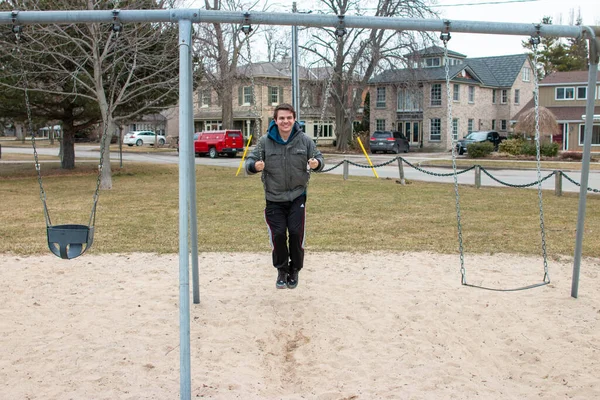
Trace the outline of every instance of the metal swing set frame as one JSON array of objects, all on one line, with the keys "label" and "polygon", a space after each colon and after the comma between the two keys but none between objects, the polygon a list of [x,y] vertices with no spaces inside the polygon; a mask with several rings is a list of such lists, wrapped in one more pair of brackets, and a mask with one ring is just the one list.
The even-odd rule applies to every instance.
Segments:
[{"label": "metal swing set frame", "polygon": [[[361,28],[439,32],[443,34],[460,33],[498,34],[531,37],[559,37],[582,38],[588,40],[589,56],[589,72],[588,76],[583,155],[571,296],[577,297],[582,250],[594,111],[594,105],[600,46],[600,27],[531,24],[519,23],[426,19],[412,19],[387,17],[260,12],[189,9],[168,10],[96,10],[24,11],[0,12],[0,24],[18,26],[38,24],[102,23],[114,24],[116,20],[120,23],[165,22],[177,23],[179,28],[179,113],[180,150],[179,167],[179,275],[180,313],[180,399],[191,399],[190,346],[190,328],[189,263],[191,258],[192,266],[194,304],[199,302],[198,273],[198,255],[196,209],[196,182],[194,165],[192,136],[193,128],[192,59],[191,55],[192,23],[226,23],[249,27],[253,24],[317,27],[338,27],[342,20],[346,28]],[[450,134],[451,124],[446,128],[446,134]],[[461,273],[463,268],[461,248]],[[467,283],[463,273],[463,284]],[[59,249],[59,255],[65,254]]]}]

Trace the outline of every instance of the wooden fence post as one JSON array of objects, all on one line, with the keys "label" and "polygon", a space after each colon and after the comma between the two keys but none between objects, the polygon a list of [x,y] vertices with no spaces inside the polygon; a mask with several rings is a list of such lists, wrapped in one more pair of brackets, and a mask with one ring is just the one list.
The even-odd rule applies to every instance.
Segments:
[{"label": "wooden fence post", "polygon": [[344,159],[343,164],[343,179],[346,180],[348,179],[349,173],[349,165],[347,159]]},{"label": "wooden fence post", "polygon": [[561,195],[562,197],[562,171],[559,170],[555,170],[555,195],[560,197]]},{"label": "wooden fence post", "polygon": [[405,177],[403,167],[403,161],[401,157],[398,157],[397,162],[398,160],[398,164],[400,183],[401,185],[405,185]]},{"label": "wooden fence post", "polygon": [[475,168],[475,185],[478,190],[481,186],[481,170],[479,165],[476,165]]}]

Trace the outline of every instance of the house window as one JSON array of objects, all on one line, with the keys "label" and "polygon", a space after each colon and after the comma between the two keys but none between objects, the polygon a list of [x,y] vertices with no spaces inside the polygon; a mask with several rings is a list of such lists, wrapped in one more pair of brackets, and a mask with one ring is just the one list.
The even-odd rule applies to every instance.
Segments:
[{"label": "house window", "polygon": [[[322,138],[329,138],[333,137],[333,122],[329,121],[315,121],[313,127],[313,137],[317,137]],[[321,131],[319,136],[319,129],[321,126]]]},{"label": "house window", "polygon": [[271,105],[276,105],[280,103],[279,98],[279,87],[275,87],[271,86],[270,88],[269,86],[269,101]]},{"label": "house window", "polygon": [[520,103],[520,89],[515,89],[514,96],[514,103],[515,105],[519,105]]},{"label": "house window", "polygon": [[311,90],[307,88],[301,88],[303,87],[300,88],[301,102],[303,107],[309,107],[313,104],[313,100],[312,96],[313,94]]},{"label": "house window", "polygon": [[248,86],[246,87],[240,87],[239,92],[239,105],[245,105],[245,106],[253,104],[253,102],[252,87]]},{"label": "house window", "polygon": [[469,135],[472,131],[473,133],[474,119],[468,119],[468,126],[467,131]]},{"label": "house window", "polygon": [[496,129],[496,120],[492,120],[491,129],[494,130]]},{"label": "house window", "polygon": [[507,104],[508,100],[508,91],[507,89],[503,89],[501,92],[501,104]]},{"label": "house window", "polygon": [[222,122],[220,121],[206,121],[205,124],[205,130],[209,131],[210,130],[220,130],[222,126]]},{"label": "house window", "polygon": [[587,97],[587,87],[577,87],[577,99],[580,100],[585,100]]},{"label": "house window", "polygon": [[470,103],[474,103],[475,89],[475,87],[473,86],[469,86],[468,89],[468,102]]},{"label": "house window", "polygon": [[427,68],[438,67],[441,65],[439,56],[434,58],[429,58],[425,59],[425,67]]},{"label": "house window", "polygon": [[408,89],[398,89],[397,100],[397,111],[420,111],[421,109],[419,98],[418,94]]},{"label": "house window", "polygon": [[522,81],[527,82],[529,82],[531,78],[531,69],[527,67],[524,67],[522,71]]},{"label": "house window", "polygon": [[[593,125],[592,130],[592,142],[591,140],[592,145],[600,145],[600,125]],[[580,124],[579,145],[583,147],[584,141],[585,126],[584,124]]]},{"label": "house window", "polygon": [[574,94],[575,92],[573,87],[557,87],[555,90],[555,100],[573,100],[574,98]]},{"label": "house window", "polygon": [[201,95],[201,107],[209,107],[211,104],[211,89],[209,88],[205,88],[207,89],[202,89],[200,93]]},{"label": "house window", "polygon": [[460,101],[460,85],[458,84],[454,84],[453,87],[453,101],[457,102]]},{"label": "house window", "polygon": [[507,120],[501,120],[501,131],[506,131],[507,129]]},{"label": "house window", "polygon": [[376,130],[385,130],[385,119],[377,119],[376,122]]},{"label": "house window", "polygon": [[386,106],[386,88],[384,87],[379,87],[377,88],[376,97],[376,107],[379,108],[385,108]]},{"label": "house window", "polygon": [[458,118],[454,118],[452,122],[452,134],[453,140],[458,140],[459,121],[459,119]]},{"label": "house window", "polygon": [[600,86],[597,86],[596,89],[596,93],[597,99],[600,99]]},{"label": "house window", "polygon": [[492,103],[495,104],[497,103],[497,93],[496,89],[493,89],[492,92]]},{"label": "house window", "polygon": [[437,118],[432,118],[434,119],[430,119],[430,141],[441,141],[441,119]]},{"label": "house window", "polygon": [[442,102],[442,97],[441,84],[432,84],[431,87],[431,106],[441,106]]}]

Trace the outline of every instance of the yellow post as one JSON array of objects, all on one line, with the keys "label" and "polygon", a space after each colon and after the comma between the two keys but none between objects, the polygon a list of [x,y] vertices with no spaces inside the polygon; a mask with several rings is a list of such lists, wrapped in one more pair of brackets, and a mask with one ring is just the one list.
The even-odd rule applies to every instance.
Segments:
[{"label": "yellow post", "polygon": [[252,137],[252,135],[250,135],[247,142],[246,146],[243,153],[242,159],[237,170],[236,175],[237,177],[241,169],[251,141]]},{"label": "yellow post", "polygon": [[362,143],[359,137],[357,137],[357,140],[360,145],[360,146],[366,157],[368,162],[371,167],[376,178],[379,178],[377,173]]}]

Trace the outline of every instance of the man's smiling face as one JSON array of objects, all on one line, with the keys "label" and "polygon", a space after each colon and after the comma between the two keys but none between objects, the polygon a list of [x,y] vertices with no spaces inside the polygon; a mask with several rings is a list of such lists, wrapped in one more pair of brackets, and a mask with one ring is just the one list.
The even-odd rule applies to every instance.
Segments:
[{"label": "man's smiling face", "polygon": [[275,122],[278,127],[279,132],[281,137],[286,141],[290,134],[295,121],[294,115],[291,111],[285,110],[279,110],[277,114],[277,118]]}]

